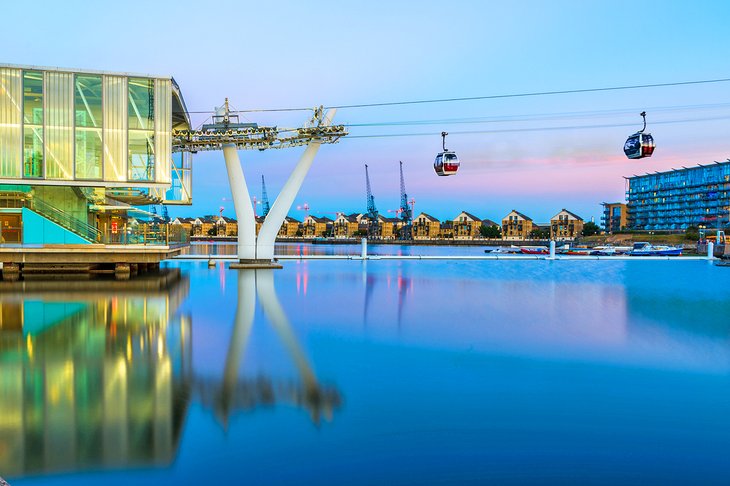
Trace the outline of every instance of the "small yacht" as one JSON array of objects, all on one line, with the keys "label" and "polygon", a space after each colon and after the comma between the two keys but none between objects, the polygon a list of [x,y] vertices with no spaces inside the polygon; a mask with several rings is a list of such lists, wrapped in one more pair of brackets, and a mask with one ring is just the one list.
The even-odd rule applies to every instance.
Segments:
[{"label": "small yacht", "polygon": [[682,248],[663,245],[659,245],[655,246],[647,242],[635,242],[632,250],[628,254],[631,256],[681,256],[682,252]]}]

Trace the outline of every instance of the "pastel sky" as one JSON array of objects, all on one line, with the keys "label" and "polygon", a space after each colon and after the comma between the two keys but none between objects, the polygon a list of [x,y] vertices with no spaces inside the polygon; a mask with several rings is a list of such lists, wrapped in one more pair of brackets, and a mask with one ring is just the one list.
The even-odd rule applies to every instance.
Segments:
[{"label": "pastel sky", "polygon": [[[4,4],[0,41],[5,47],[1,62],[174,75],[191,111],[210,110],[228,96],[235,109],[316,106],[474,96],[710,79],[730,77],[727,61],[730,45],[726,22],[730,13],[729,2],[629,1],[594,2],[540,1],[502,2],[471,1],[367,2],[315,1],[241,2],[131,1],[93,4],[73,0],[37,2],[31,16],[22,1]],[[463,208],[483,218],[500,219],[514,207],[541,223],[564,207],[588,219],[600,217],[600,202],[624,200],[624,176],[728,159],[729,82],[694,86],[375,108],[339,110],[336,121],[352,124],[439,120],[436,124],[397,126],[351,127],[351,135],[431,134],[388,138],[351,138],[321,149],[295,204],[308,203],[313,214],[333,216],[336,211],[359,212],[365,211],[364,162],[369,164],[376,203],[382,214],[399,206],[398,161],[404,162],[408,195],[416,200],[415,212],[425,211],[439,218],[453,218]],[[194,206],[171,208],[172,216],[216,213],[222,205],[226,216],[234,216],[222,153],[197,154],[194,164]],[[303,149],[240,153],[252,192],[260,194],[260,176],[264,173],[272,201]],[[649,111],[649,128],[659,145],[652,159],[629,161],[621,153],[625,138],[641,127],[640,110]],[[431,169],[443,129],[450,132],[448,147],[458,151],[463,167],[455,177],[438,178]],[[306,112],[246,115],[251,122],[297,127],[307,119]],[[206,115],[193,115],[194,124],[202,123]],[[301,218],[303,213],[293,208],[290,215]]]}]

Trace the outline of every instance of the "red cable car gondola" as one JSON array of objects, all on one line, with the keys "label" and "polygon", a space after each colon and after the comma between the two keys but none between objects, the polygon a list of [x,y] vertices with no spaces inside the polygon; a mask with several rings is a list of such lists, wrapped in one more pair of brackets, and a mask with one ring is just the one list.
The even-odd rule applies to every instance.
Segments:
[{"label": "red cable car gondola", "polygon": [[446,132],[442,132],[442,140],[443,152],[438,153],[434,162],[434,171],[440,176],[447,176],[456,174],[460,166],[460,162],[455,152],[447,150],[445,146],[445,138],[448,133]]},{"label": "red cable car gondola", "polygon": [[629,159],[638,159],[646,157],[651,157],[655,149],[655,144],[653,138],[650,133],[644,133],[646,126],[646,112],[642,112],[640,115],[642,116],[644,123],[644,127],[639,131],[629,137],[626,141],[624,147],[624,152]]}]

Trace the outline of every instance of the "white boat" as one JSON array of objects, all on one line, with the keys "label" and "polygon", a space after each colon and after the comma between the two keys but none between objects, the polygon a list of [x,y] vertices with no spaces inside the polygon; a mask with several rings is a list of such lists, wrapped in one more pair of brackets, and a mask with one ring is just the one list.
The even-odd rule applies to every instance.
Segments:
[{"label": "white boat", "polygon": [[628,254],[631,256],[681,256],[682,252],[682,248],[663,245],[653,245],[647,242],[635,242],[632,250]]}]

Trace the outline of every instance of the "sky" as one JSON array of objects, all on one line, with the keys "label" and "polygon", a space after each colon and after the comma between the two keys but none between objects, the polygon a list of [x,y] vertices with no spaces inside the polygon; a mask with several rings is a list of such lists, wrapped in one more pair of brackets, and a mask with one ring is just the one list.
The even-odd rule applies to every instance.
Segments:
[{"label": "sky", "polygon": [[[31,16],[21,1],[5,4],[0,42],[5,48],[0,62],[172,75],[179,83],[189,111],[209,111],[228,97],[234,109],[307,107],[493,95],[729,78],[730,37],[725,30],[730,8],[729,2],[622,1],[602,2],[537,1],[505,2],[468,1],[370,2],[315,1],[241,2],[132,1],[94,3],[37,1]],[[398,161],[403,161],[408,196],[415,200],[415,214],[424,211],[441,219],[454,218],[462,209],[498,221],[514,208],[543,223],[564,207],[587,219],[600,219],[601,203],[625,200],[625,176],[727,160],[730,82],[678,87],[339,110],[335,122],[366,126],[350,126],[350,137],[321,148],[289,215],[302,219],[305,213],[295,207],[307,203],[312,214],[333,217],[336,212],[365,212],[364,164],[368,163],[376,205],[383,215],[399,207]],[[222,153],[210,152],[194,156],[193,206],[169,208],[172,217],[219,213],[235,216]],[[264,174],[272,203],[304,148],[239,153],[252,195],[260,196],[260,177]],[[626,137],[642,127],[639,113],[644,110],[658,147],[651,159],[627,160],[621,151]],[[454,177],[437,177],[431,165],[441,146],[440,131],[450,131],[447,147],[456,151],[463,165]],[[245,119],[263,125],[300,126],[310,117],[307,112],[247,114]],[[208,115],[192,114],[193,124],[200,125]],[[409,136],[354,138],[365,135],[405,135]]]}]

